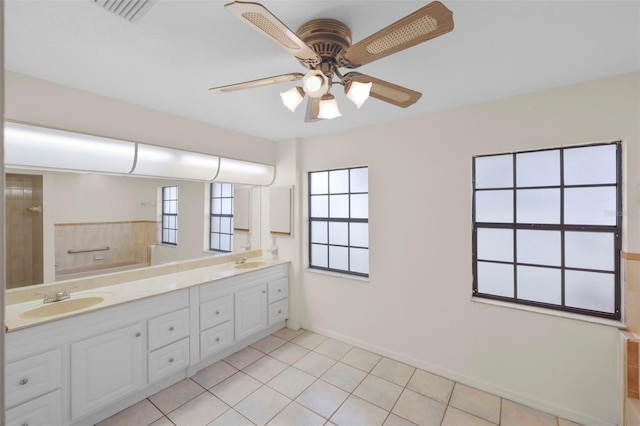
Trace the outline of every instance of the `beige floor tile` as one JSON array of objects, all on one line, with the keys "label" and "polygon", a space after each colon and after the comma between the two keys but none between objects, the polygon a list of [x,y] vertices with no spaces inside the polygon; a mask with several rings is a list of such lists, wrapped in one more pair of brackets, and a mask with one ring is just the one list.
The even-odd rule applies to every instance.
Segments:
[{"label": "beige floor tile", "polygon": [[367,375],[367,373],[354,367],[348,365],[340,362],[338,362],[321,376],[321,379],[347,392],[352,392],[362,381]]},{"label": "beige floor tile", "polygon": [[405,386],[412,376],[414,374],[415,368],[400,362],[387,358],[383,357],[370,373],[401,386]]},{"label": "beige floor tile", "polygon": [[316,378],[293,367],[289,367],[267,383],[268,386],[278,391],[291,399],[295,399],[316,380]]},{"label": "beige floor tile", "polygon": [[273,335],[283,339],[289,341],[294,338],[305,332],[305,330],[303,329],[294,330],[286,327],[272,334]]},{"label": "beige floor tile", "polygon": [[419,369],[417,369],[407,385],[407,388],[423,395],[444,403],[448,403],[455,383],[450,380]]},{"label": "beige floor tile", "polygon": [[152,403],[164,413],[166,414],[170,412],[199,395],[206,391],[204,388],[190,379],[185,379],[153,395],[148,398]]},{"label": "beige floor tile", "polygon": [[329,338],[322,343],[317,347],[313,350],[316,352],[334,359],[337,360],[341,359],[347,352],[353,348],[353,346],[337,340]]},{"label": "beige floor tile", "polygon": [[269,387],[263,386],[236,405],[234,409],[257,425],[264,425],[272,419],[292,401]]},{"label": "beige floor tile", "polygon": [[271,356],[290,365],[294,363],[310,352],[309,350],[300,346],[296,345],[292,343],[286,343],[286,344],[276,349],[270,353],[270,357]]},{"label": "beige floor tile", "polygon": [[197,372],[191,379],[203,387],[209,389],[223,381],[234,374],[238,372],[238,370],[230,365],[223,361],[219,361]]},{"label": "beige floor tile", "polygon": [[206,392],[183,405],[166,416],[177,426],[203,426],[209,423],[229,409],[227,405],[214,396]]},{"label": "beige floor tile", "polygon": [[333,359],[328,357],[314,352],[310,352],[292,365],[296,368],[314,376],[319,377],[323,374],[332,366],[337,362]]},{"label": "beige floor tile", "polygon": [[453,407],[449,406],[445,414],[442,424],[442,426],[491,426],[495,425],[495,424],[480,418],[464,412]]},{"label": "beige floor tile", "polygon": [[325,424],[326,420],[322,417],[299,404],[295,402],[292,402],[273,419],[268,424],[268,426],[321,426]]},{"label": "beige floor tile", "polygon": [[[558,426],[582,426],[578,423],[576,423],[566,419],[560,418],[558,418]],[[627,425],[630,426],[632,425]]]},{"label": "beige floor tile", "polygon": [[289,366],[285,363],[269,356],[264,356],[246,368],[242,371],[263,383],[267,382],[286,369]]},{"label": "beige floor tile", "polygon": [[262,383],[242,372],[238,372],[224,381],[210,389],[211,393],[216,396],[229,405],[233,406],[260,387]]},{"label": "beige floor tile", "polygon": [[291,342],[310,350],[314,350],[317,347],[322,343],[328,339],[327,337],[319,334],[308,331],[306,331],[298,336],[292,339]]},{"label": "beige floor tile", "polygon": [[340,389],[321,380],[317,380],[298,397],[295,401],[301,404],[320,415],[328,419],[339,407],[350,394]]},{"label": "beige floor tile", "polygon": [[374,405],[353,395],[351,395],[331,418],[332,422],[339,426],[349,426],[358,425],[377,426],[383,424],[389,413],[381,408]]},{"label": "beige floor tile", "polygon": [[444,415],[446,405],[407,389],[405,389],[391,412],[420,426],[440,425]]},{"label": "beige floor tile", "polygon": [[355,347],[349,351],[340,361],[346,364],[350,365],[363,371],[370,372],[381,359],[382,357],[378,355],[368,351]]},{"label": "beige floor tile", "polygon": [[556,426],[558,422],[556,417],[551,415],[517,403],[504,399],[503,398],[500,424],[506,426],[517,426],[525,424],[529,426]]},{"label": "beige floor tile", "polygon": [[163,417],[162,412],[152,404],[149,400],[145,399],[106,419],[97,424],[97,426],[117,426],[140,425],[148,425]]},{"label": "beige floor tile", "polygon": [[267,354],[288,342],[288,341],[273,335],[270,335],[254,343],[250,346],[255,349],[266,354]]},{"label": "beige floor tile", "polygon": [[252,422],[233,409],[229,409],[228,411],[223,414],[207,425],[208,426],[256,426]]},{"label": "beige floor tile", "polygon": [[402,392],[403,388],[395,384],[370,374],[362,382],[355,390],[353,394],[385,410],[390,411],[393,407],[398,398]]},{"label": "beige floor tile", "polygon": [[264,356],[264,353],[250,347],[247,347],[223,359],[226,362],[237,369],[241,370],[259,359]]},{"label": "beige floor tile", "polygon": [[384,424],[384,426],[413,426],[416,424],[414,423],[409,421],[392,413],[390,413],[386,420]]},{"label": "beige floor tile", "polygon": [[148,425],[151,426],[174,426],[174,425],[167,417],[163,417]]},{"label": "beige floor tile", "polygon": [[471,414],[497,424],[500,422],[501,401],[499,397],[477,389],[456,383],[449,404],[454,407]]}]

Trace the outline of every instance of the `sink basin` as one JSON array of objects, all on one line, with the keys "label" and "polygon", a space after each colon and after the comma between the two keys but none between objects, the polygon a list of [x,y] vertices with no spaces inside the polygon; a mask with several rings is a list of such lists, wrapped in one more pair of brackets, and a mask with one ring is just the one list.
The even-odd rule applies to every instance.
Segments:
[{"label": "sink basin", "polygon": [[240,269],[250,269],[259,267],[266,266],[266,262],[246,262],[246,263],[235,265],[235,268]]},{"label": "sink basin", "polygon": [[86,297],[82,298],[73,298],[58,302],[54,302],[37,307],[21,314],[20,317],[28,319],[33,318],[40,318],[55,315],[63,314],[86,308],[102,302],[105,299],[102,297]]}]

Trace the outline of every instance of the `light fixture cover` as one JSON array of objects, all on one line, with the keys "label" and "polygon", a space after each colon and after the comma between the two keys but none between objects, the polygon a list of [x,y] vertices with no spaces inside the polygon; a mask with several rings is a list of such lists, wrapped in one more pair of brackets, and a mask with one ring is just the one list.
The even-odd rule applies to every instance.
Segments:
[{"label": "light fixture cover", "polygon": [[356,81],[352,81],[348,87],[344,87],[347,91],[347,96],[356,106],[359,109],[369,97],[372,84],[371,82],[367,83],[364,83]]},{"label": "light fixture cover", "polygon": [[334,96],[330,94],[326,94],[321,97],[319,104],[319,112],[318,117],[322,119],[331,119],[339,117],[342,115],[339,110],[337,103]]},{"label": "light fixture cover", "polygon": [[323,72],[319,70],[309,70],[303,78],[303,84],[304,90],[310,97],[318,98],[322,96],[328,92],[329,84],[329,80]]},{"label": "light fixture cover", "polygon": [[271,185],[275,176],[275,166],[225,158],[220,158],[220,167],[217,175],[213,180],[219,182],[229,182],[239,184],[262,185]]},{"label": "light fixture cover", "polygon": [[5,153],[5,163],[10,166],[26,167],[44,169],[53,169],[96,172],[101,173],[118,173],[125,174],[130,172],[134,164],[135,154],[135,143],[40,127],[8,122],[4,122]]},{"label": "light fixture cover", "polygon": [[291,89],[285,92],[281,92],[280,95],[285,106],[291,110],[291,112],[295,112],[296,108],[303,102],[304,98],[304,92],[303,88],[298,86]]},{"label": "light fixture cover", "polygon": [[135,167],[131,174],[135,175],[184,179],[195,180],[210,180],[214,178],[218,172],[219,162],[219,157],[210,155],[202,154],[143,144],[138,144],[138,148],[137,159]]}]

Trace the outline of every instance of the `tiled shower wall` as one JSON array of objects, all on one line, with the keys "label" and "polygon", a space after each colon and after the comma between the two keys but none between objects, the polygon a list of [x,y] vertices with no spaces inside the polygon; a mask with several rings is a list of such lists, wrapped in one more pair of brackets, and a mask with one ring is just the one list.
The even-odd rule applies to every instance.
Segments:
[{"label": "tiled shower wall", "polygon": [[7,173],[6,178],[5,190],[6,210],[6,262],[7,266],[6,277],[6,287],[9,289],[43,282],[43,257],[42,176]]},{"label": "tiled shower wall", "polygon": [[[117,222],[80,223],[55,224],[55,250],[56,272],[61,273],[88,268],[99,265],[116,265],[130,263],[150,263],[150,245],[156,244],[157,222],[153,221],[119,221]],[[68,253],[68,251],[87,251],[79,253]],[[101,250],[108,246],[109,250]]]}]

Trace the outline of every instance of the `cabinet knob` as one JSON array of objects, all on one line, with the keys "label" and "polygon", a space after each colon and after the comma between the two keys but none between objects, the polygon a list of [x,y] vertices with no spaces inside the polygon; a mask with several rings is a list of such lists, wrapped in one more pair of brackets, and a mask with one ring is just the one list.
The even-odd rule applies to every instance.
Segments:
[{"label": "cabinet knob", "polygon": [[262,293],[265,294],[266,292],[266,290],[263,290]]},{"label": "cabinet knob", "polygon": [[23,423],[22,422],[21,426],[29,426],[29,423],[25,423],[27,422]]},{"label": "cabinet knob", "polygon": [[169,363],[173,363],[174,362],[174,358],[169,358],[168,362],[169,360]]},{"label": "cabinet knob", "polygon": [[19,384],[22,386],[26,385],[28,382],[28,378],[24,378],[20,380]]},{"label": "cabinet knob", "polygon": [[215,315],[219,315],[220,313],[220,311],[215,311]]},{"label": "cabinet knob", "polygon": [[217,342],[221,341],[220,340],[220,338],[218,337],[214,340]]},{"label": "cabinet knob", "polygon": [[169,331],[174,331],[174,327],[172,326],[170,326],[169,329]]},{"label": "cabinet knob", "polygon": [[278,310],[278,314],[281,314],[283,312],[280,310]]},{"label": "cabinet knob", "polygon": [[280,287],[277,291],[277,292],[281,292],[282,290]]},{"label": "cabinet knob", "polygon": [[138,331],[135,335],[135,337],[140,337],[141,335],[140,331],[139,333]]}]

